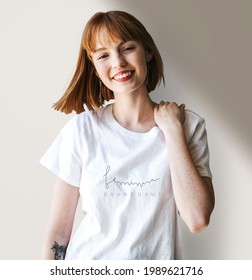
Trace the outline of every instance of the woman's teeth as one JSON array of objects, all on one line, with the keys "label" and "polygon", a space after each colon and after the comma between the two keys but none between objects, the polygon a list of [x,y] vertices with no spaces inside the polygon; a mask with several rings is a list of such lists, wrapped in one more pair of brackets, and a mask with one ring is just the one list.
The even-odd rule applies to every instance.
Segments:
[{"label": "woman's teeth", "polygon": [[130,72],[126,72],[122,74],[114,76],[115,81],[116,80],[119,80],[129,76],[131,76],[131,72],[129,71]]}]

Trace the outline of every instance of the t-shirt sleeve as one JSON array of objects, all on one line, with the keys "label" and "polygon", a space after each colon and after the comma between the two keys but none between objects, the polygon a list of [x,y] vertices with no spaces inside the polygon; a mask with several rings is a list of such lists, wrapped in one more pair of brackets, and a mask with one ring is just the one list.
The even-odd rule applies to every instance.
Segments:
[{"label": "t-shirt sleeve", "polygon": [[189,128],[185,129],[188,131],[187,135],[187,141],[190,152],[196,167],[201,175],[201,176],[205,176],[211,178],[212,178],[212,174],[210,168],[210,163],[209,165],[210,158],[207,137],[206,124],[204,119],[198,116],[194,115],[191,114],[187,120],[188,123],[186,124]]},{"label": "t-shirt sleeve", "polygon": [[40,160],[40,163],[47,168],[57,176],[67,183],[74,186],[79,187],[80,185],[82,164],[81,155],[81,137],[77,121],[77,117],[73,117],[72,119],[67,122],[49,148]]}]

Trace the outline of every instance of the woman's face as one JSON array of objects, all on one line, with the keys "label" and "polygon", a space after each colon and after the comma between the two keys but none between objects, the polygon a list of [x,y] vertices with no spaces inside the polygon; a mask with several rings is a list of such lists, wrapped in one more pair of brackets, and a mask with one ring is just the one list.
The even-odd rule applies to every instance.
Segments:
[{"label": "woman's face", "polygon": [[97,40],[95,50],[92,55],[93,62],[96,69],[96,73],[105,85],[107,87],[116,94],[137,92],[141,90],[147,91],[145,83],[147,72],[147,62],[152,58],[152,54],[146,51],[141,43],[137,41],[130,41],[124,42],[116,38],[112,39],[108,39],[107,33],[103,32],[102,34],[99,34],[99,40]]}]

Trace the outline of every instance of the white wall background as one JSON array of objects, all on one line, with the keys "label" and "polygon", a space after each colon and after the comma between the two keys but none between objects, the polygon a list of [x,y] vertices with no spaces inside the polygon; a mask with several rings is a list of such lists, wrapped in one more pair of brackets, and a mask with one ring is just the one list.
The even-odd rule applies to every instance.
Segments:
[{"label": "white wall background", "polygon": [[[211,153],[211,161],[216,197],[216,205],[209,228],[202,233],[193,235],[182,225],[184,259],[252,259],[252,202],[252,165],[251,148],[252,138],[251,113],[252,47],[251,18],[252,1],[216,0],[137,0],[118,1],[86,0],[40,0],[0,0],[0,95],[1,99],[0,120],[1,140],[0,151],[0,219],[1,223],[0,240],[0,259],[38,259],[49,211],[54,176],[39,165],[38,161],[63,125],[70,118],[49,108],[63,93],[72,75],[76,62],[82,30],[86,22],[94,12],[115,9],[120,9],[130,12],[142,21],[152,35],[160,50],[165,63],[166,88],[161,87],[153,96],[156,101],[165,100],[183,102],[206,119]],[[77,225],[82,215],[78,215],[76,221]]]}]

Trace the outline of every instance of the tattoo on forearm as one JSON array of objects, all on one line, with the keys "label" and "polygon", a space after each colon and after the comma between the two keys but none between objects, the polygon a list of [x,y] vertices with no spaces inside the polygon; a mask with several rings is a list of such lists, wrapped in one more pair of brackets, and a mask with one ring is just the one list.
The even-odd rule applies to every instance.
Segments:
[{"label": "tattoo on forearm", "polygon": [[63,245],[59,245],[55,240],[55,242],[52,248],[51,249],[53,250],[54,254],[54,260],[64,260],[66,252],[67,246]]}]

